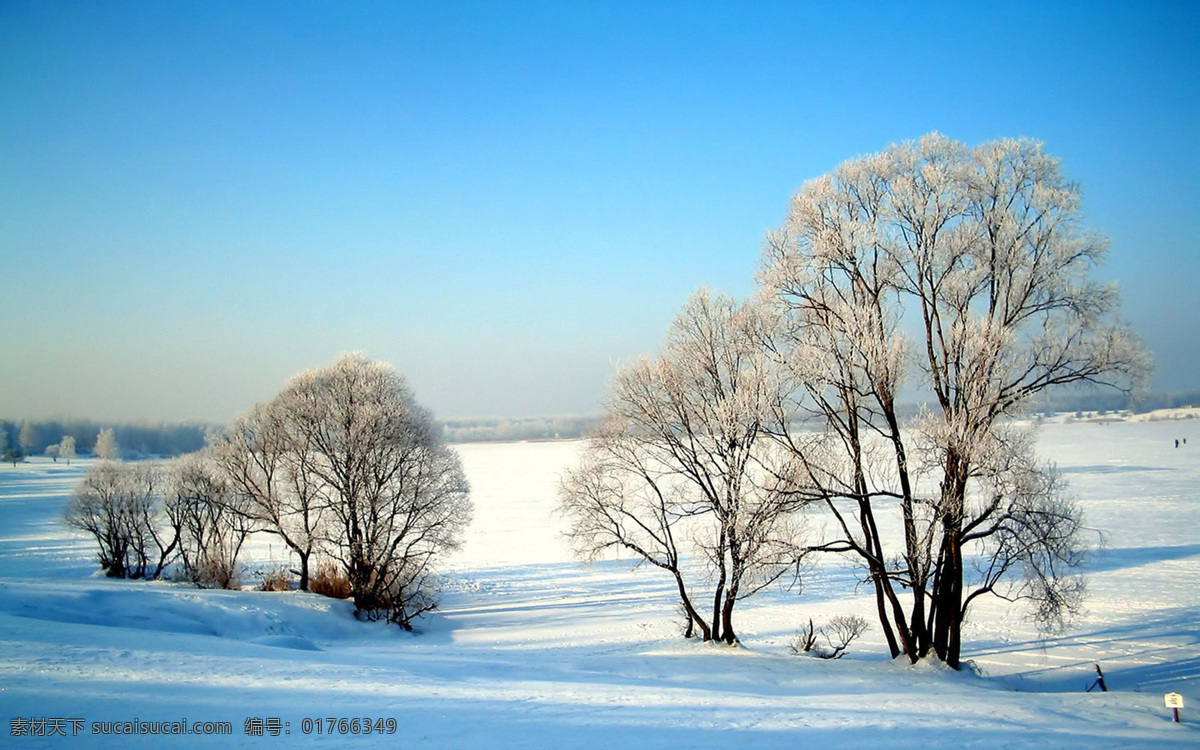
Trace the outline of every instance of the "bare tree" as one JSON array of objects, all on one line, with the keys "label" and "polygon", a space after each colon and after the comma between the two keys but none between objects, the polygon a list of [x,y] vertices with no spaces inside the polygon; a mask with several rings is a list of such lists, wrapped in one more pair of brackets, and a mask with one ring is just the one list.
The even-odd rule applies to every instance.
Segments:
[{"label": "bare tree", "polygon": [[260,405],[236,419],[230,428],[211,440],[211,456],[224,472],[232,491],[239,499],[233,506],[262,529],[278,537],[297,557],[299,564],[299,588],[309,590],[312,562],[324,529],[324,521],[329,502],[324,487],[314,469],[317,458],[313,452],[311,436],[298,431],[280,401],[276,400],[270,404]]},{"label": "bare tree", "polygon": [[339,561],[349,578],[357,610],[366,617],[383,617],[409,629],[413,618],[436,606],[434,565],[442,554],[457,548],[471,512],[467,484],[457,454],[444,446],[428,411],[418,405],[401,377],[389,366],[352,353],[328,368],[301,373],[292,379],[271,405],[281,413],[278,424],[286,442],[284,471],[292,493],[323,498],[328,521],[323,541],[327,554]]},{"label": "bare tree", "polygon": [[[1078,224],[1079,194],[1037,142],[1000,140],[973,148],[933,135],[843,164],[834,173],[810,182],[796,195],[784,227],[768,239],[760,281],[780,316],[768,347],[799,381],[798,407],[820,431],[779,433],[801,467],[794,492],[826,503],[836,531],[820,548],[854,554],[862,561],[875,592],[878,615],[892,654],[916,660],[930,653],[956,668],[960,660],[962,628],[971,601],[985,593],[1032,601],[1034,615],[1045,625],[1061,622],[1077,605],[1083,586],[1072,570],[1082,557],[1081,518],[1052,468],[1036,462],[1030,435],[1005,423],[1047,388],[1087,383],[1132,389],[1147,369],[1145,352],[1115,317],[1115,291],[1089,280],[1103,256],[1104,242]],[[914,423],[902,424],[895,402],[904,386],[924,386],[934,406]],[[879,516],[894,507],[903,536],[885,539]]]},{"label": "bare tree", "polygon": [[613,415],[593,431],[586,452],[579,465],[566,472],[560,486],[559,511],[571,521],[567,535],[579,557],[595,561],[611,550],[632,552],[641,560],[669,573],[676,584],[681,606],[687,619],[683,636],[691,639],[698,628],[704,641],[712,640],[712,627],[693,601],[684,568],[688,529],[684,528],[686,521],[702,514],[704,509],[695,503],[674,471],[668,466],[662,465],[630,435],[629,423]]},{"label": "bare tree", "polygon": [[58,446],[58,456],[66,460],[68,465],[76,457],[75,438],[69,435],[65,435],[61,440]]},{"label": "bare tree", "polygon": [[[838,615],[819,628],[814,628],[812,618],[808,620],[807,628],[802,628],[788,647],[794,654],[809,654],[825,659],[839,659],[844,656],[849,644],[865,633],[869,626],[865,618],[858,615]],[[819,645],[819,638],[824,638],[826,646]]]},{"label": "bare tree", "polygon": [[179,528],[164,518],[160,493],[162,482],[160,467],[149,464],[126,465],[106,460],[92,467],[74,491],[66,513],[67,524],[92,534],[97,543],[99,563],[108,576],[126,578],[159,578],[172,560],[178,546]]},{"label": "bare tree", "polygon": [[112,428],[104,428],[99,431],[93,450],[95,456],[104,460],[116,460],[120,458],[120,451]]},{"label": "bare tree", "polygon": [[30,420],[23,420],[18,439],[23,454],[28,456],[33,454],[37,448],[40,438],[37,425]]},{"label": "bare tree", "polygon": [[179,530],[179,552],[185,577],[204,587],[233,588],[237,582],[237,562],[242,547],[253,528],[253,521],[240,505],[242,499],[232,489],[226,477],[206,453],[193,453],[177,459],[168,468],[164,507],[172,525]]},{"label": "bare tree", "polygon": [[[593,559],[610,549],[622,549],[670,573],[676,582],[683,609],[704,638],[736,643],[732,614],[736,603],[797,570],[803,550],[792,512],[803,500],[776,491],[780,471],[766,425],[780,417],[778,373],[757,343],[760,321],[753,306],[701,292],[690,299],[672,327],[664,353],[656,359],[639,362],[619,372],[608,399],[606,420],[590,440],[581,464],[565,475],[560,494],[560,509],[571,521],[569,536],[580,555]],[[693,593],[699,584],[688,580],[688,562],[703,566],[701,579],[712,585],[710,619]]]}]

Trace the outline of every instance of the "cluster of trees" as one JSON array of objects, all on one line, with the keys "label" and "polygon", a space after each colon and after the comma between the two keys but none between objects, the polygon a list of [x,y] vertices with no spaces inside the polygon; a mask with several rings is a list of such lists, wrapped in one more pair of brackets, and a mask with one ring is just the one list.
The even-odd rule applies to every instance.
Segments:
[{"label": "cluster of trees", "polygon": [[[0,431],[0,457],[5,461],[15,464],[25,456],[33,453],[39,442],[37,429],[32,422],[27,421],[22,425],[19,435],[19,449],[8,445],[6,432]],[[119,457],[120,449],[112,428],[101,429],[96,437],[91,450],[92,454],[98,458],[112,460]],[[73,435],[67,434],[62,436],[59,442],[45,446],[42,452],[56,462],[61,458],[68,464],[77,456],[76,447],[76,440]]]},{"label": "cluster of trees", "polygon": [[[561,502],[576,548],[587,557],[620,547],[674,576],[686,616],[702,637],[734,642],[733,603],[775,581],[791,579],[806,554],[837,553],[856,559],[875,598],[876,618],[893,657],[934,658],[958,668],[963,628],[971,603],[986,595],[1027,602],[1039,624],[1059,626],[1079,605],[1084,583],[1074,572],[1087,545],[1081,515],[1056,471],[1036,458],[1031,433],[1009,422],[1047,392],[1064,386],[1103,385],[1130,392],[1150,367],[1145,351],[1116,317],[1116,291],[1090,279],[1105,251],[1104,240],[1080,226],[1078,189],[1036,141],[1003,139],[971,148],[936,134],[849,162],[804,186],[793,199],[786,221],[766,242],[756,296],[745,303],[701,292],[680,312],[661,355],[624,368],[610,389],[604,422],[562,485]],[[903,390],[919,391],[933,406],[907,418],[897,405]],[[706,586],[713,612],[706,616],[693,593]]]},{"label": "cluster of trees", "polygon": [[58,458],[65,440],[69,437],[77,455],[101,455],[104,451],[96,451],[96,441],[106,433],[125,454],[136,457],[154,456],[169,457],[196,451],[204,447],[206,433],[214,429],[214,425],[193,422],[181,423],[147,423],[143,422],[103,425],[91,420],[26,420],[16,421],[0,421],[0,456],[7,460],[43,454]]},{"label": "cluster of trees", "polygon": [[297,557],[300,589],[309,589],[315,559],[335,562],[345,577],[360,616],[387,620],[409,628],[414,617],[436,606],[434,566],[441,555],[457,547],[471,513],[467,484],[456,454],[443,445],[438,427],[393,368],[356,354],[345,356],[330,367],[297,374],[271,402],[256,407],[210,441],[209,447],[165,465],[102,462],[93,467],[72,497],[66,521],[97,539],[100,565],[113,577],[160,577],[178,560],[185,577],[205,585],[230,586],[236,579],[238,555],[250,534],[267,533],[279,538]]},{"label": "cluster of trees", "polygon": [[48,446],[45,450],[45,455],[52,457],[56,463],[61,457],[68,464],[76,457],[75,440],[73,436],[65,435],[59,443]]},{"label": "cluster of trees", "polygon": [[[592,559],[618,549],[666,573],[676,585],[686,636],[734,644],[736,604],[771,585],[795,583],[808,556],[834,553],[856,561],[875,603],[875,617],[893,657],[936,658],[957,669],[969,607],[983,595],[1028,603],[1031,616],[1046,629],[1060,626],[1078,609],[1085,587],[1076,570],[1088,545],[1081,515],[1055,468],[1037,460],[1031,431],[1010,419],[1049,401],[1065,386],[1108,386],[1129,395],[1150,370],[1146,352],[1117,317],[1115,289],[1092,280],[1107,243],[1081,226],[1079,189],[1036,141],[1000,139],[973,148],[935,134],[845,163],[797,192],[784,224],[766,242],[755,296],[745,302],[703,291],[685,303],[661,352],[620,370],[579,463],[563,476],[559,504],[578,554]],[[113,576],[160,576],[176,559],[192,579],[225,586],[235,577],[238,552],[251,533],[272,533],[296,556],[301,589],[310,587],[315,560],[335,562],[360,613],[403,624],[434,606],[433,573],[438,556],[456,547],[470,515],[467,482],[442,436],[560,437],[583,423],[436,425],[392,369],[351,354],[328,368],[295,376],[275,399],[240,417],[203,450],[164,467],[100,462],[75,493],[67,520],[96,537],[102,566]],[[837,657],[865,625],[845,617],[817,631],[811,624],[796,649]],[[930,405],[916,412],[900,408],[901,393]]]},{"label": "cluster of trees", "polygon": [[1117,412],[1146,413],[1162,409],[1170,409],[1200,405],[1200,392],[1158,393],[1139,393],[1132,398],[1122,393],[1116,393],[1090,390],[1082,393],[1056,393],[1040,400],[1034,408],[1043,415],[1050,416],[1060,413],[1091,412]]},{"label": "cluster of trees", "polygon": [[[100,455],[94,451],[95,442],[102,431],[109,430],[125,456],[135,458],[158,457],[170,458],[204,449],[208,433],[221,430],[221,425],[200,422],[162,423],[137,422],[103,425],[91,420],[27,420],[0,420],[0,458],[6,461],[37,455],[59,456],[58,449],[65,438],[72,438],[77,455]],[[576,439],[584,436],[600,420],[595,416],[562,415],[546,417],[454,419],[437,424],[443,440],[450,443],[505,441]]]}]

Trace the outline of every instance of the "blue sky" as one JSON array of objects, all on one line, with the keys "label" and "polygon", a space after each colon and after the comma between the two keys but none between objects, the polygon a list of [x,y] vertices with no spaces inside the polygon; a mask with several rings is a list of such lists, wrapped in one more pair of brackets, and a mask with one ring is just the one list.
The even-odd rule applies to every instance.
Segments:
[{"label": "blue sky", "polygon": [[654,351],[683,299],[701,285],[743,296],[751,291],[763,233],[781,222],[793,192],[847,159],[935,130],[970,144],[1011,135],[1041,139],[1083,189],[1085,223],[1112,239],[1110,262],[1100,273],[1121,283],[1124,314],[1155,351],[1158,390],[1200,389],[1195,287],[1200,283],[1200,84],[1200,7],[1193,3],[613,3],[8,2],[0,11],[0,415],[223,420],[275,394],[289,375],[355,349],[394,364],[440,417],[594,413],[615,365]]}]

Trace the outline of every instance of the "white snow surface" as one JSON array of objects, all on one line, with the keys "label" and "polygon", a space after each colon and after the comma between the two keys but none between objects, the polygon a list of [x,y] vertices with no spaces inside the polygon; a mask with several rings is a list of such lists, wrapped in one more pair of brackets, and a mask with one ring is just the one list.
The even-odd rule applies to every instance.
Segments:
[{"label": "white snow surface", "polygon": [[[850,612],[871,616],[871,600],[844,562],[830,557],[810,571],[802,592],[768,592],[739,606],[740,649],[680,639],[671,583],[658,571],[617,560],[586,566],[575,562],[559,534],[563,521],[553,515],[558,476],[579,454],[581,442],[458,445],[471,485],[476,514],[462,550],[447,561],[442,606],[412,633],[354,619],[350,603],[297,592],[267,593],[250,590],[254,570],[284,563],[280,545],[263,538],[250,548],[245,591],[200,590],[181,583],[114,581],[97,575],[92,542],[60,521],[71,490],[90,463],[36,461],[0,468],[0,711],[10,723],[0,730],[7,747],[360,746],[478,748],[853,748],[908,747],[1169,748],[1200,744],[1200,422],[1050,424],[1040,429],[1039,450],[1062,469],[1105,545],[1089,559],[1089,608],[1069,632],[1044,638],[1013,609],[995,601],[972,610],[963,653],[977,668],[960,672],[888,660],[877,625],[839,662],[792,656],[786,645],[801,623]],[[93,735],[92,722],[174,722],[230,722],[232,736]],[[306,718],[395,719],[397,734],[304,733]],[[83,719],[78,736],[13,736],[26,720]],[[279,719],[280,736],[246,734],[246,719]],[[1174,724],[1162,698],[1169,691],[1184,695],[1183,722]],[[1110,692],[1087,691],[1098,663],[1104,670]]]}]

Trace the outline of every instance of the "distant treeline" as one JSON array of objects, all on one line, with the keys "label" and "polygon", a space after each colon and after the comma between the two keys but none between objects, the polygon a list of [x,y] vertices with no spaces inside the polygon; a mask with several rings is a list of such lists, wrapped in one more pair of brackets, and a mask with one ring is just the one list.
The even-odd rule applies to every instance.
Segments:
[{"label": "distant treeline", "polygon": [[[141,422],[117,423],[72,419],[68,420],[0,420],[0,444],[18,455],[43,455],[48,446],[59,444],[65,435],[74,436],[76,454],[81,457],[90,456],[99,431],[106,428],[113,429],[122,454],[131,458],[150,456],[169,457],[197,451],[205,446],[207,432],[222,429],[221,425],[200,422],[160,423]],[[442,422],[444,441],[451,443],[575,439],[586,437],[599,420],[598,416],[569,415],[544,417],[455,419]],[[1132,399],[1120,393],[1094,392],[1059,394],[1033,406],[1033,413],[1040,414],[1081,412],[1129,411],[1140,413],[1163,409],[1200,405],[1200,391],[1171,393],[1151,393]],[[29,450],[21,440],[22,431],[35,438]],[[913,405],[905,414],[915,415],[920,407]]]},{"label": "distant treeline", "polygon": [[[60,444],[65,435],[75,438],[75,452],[80,458],[91,456],[99,431],[112,428],[122,455],[128,458],[156,457],[171,457],[196,451],[206,446],[206,433],[222,430],[222,425],[201,422],[161,423],[138,422],[119,423],[77,419],[63,420],[0,420],[0,454],[10,451],[16,456],[44,455],[49,446]],[[532,440],[575,439],[585,436],[599,418],[592,416],[555,416],[536,418],[492,418],[451,420],[442,423],[444,440],[452,443]]]},{"label": "distant treeline", "polygon": [[1066,393],[1057,394],[1034,406],[1034,412],[1051,414],[1055,413],[1121,411],[1126,410],[1136,413],[1144,413],[1157,410],[1195,406],[1200,406],[1200,391],[1168,393],[1153,393],[1130,397],[1118,392],[1101,391],[1072,394]]},{"label": "distant treeline", "polygon": [[17,456],[44,455],[48,446],[60,444],[64,436],[74,437],[76,456],[87,457],[91,455],[99,432],[103,429],[112,429],[122,455],[131,458],[153,456],[168,457],[193,452],[204,447],[206,432],[219,426],[198,422],[160,423],[142,422],[119,423],[77,419],[61,420],[0,420],[1,442]]},{"label": "distant treeline", "polygon": [[442,423],[444,441],[452,443],[532,440],[576,439],[586,436],[592,427],[600,421],[598,416],[553,416],[529,418],[491,418],[450,420]]},{"label": "distant treeline", "polygon": [[[495,418],[450,420],[443,423],[443,439],[452,443],[532,440],[577,439],[585,437],[600,420],[598,416],[575,416],[503,419]],[[1200,405],[1200,391],[1144,394],[1133,398],[1118,392],[1089,392],[1059,393],[1032,406],[1032,411],[1039,414],[1127,410],[1137,414],[1161,409]],[[916,417],[922,408],[917,402],[900,409],[901,416]],[[925,408],[936,408],[931,404]]]}]

